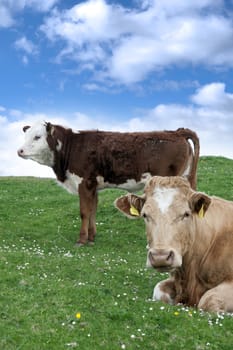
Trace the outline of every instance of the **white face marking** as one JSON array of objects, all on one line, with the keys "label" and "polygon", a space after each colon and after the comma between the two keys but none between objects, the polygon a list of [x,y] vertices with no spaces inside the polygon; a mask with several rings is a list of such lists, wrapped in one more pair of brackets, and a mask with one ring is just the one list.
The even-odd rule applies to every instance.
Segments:
[{"label": "white face marking", "polygon": [[52,167],[54,163],[54,155],[52,151],[51,151],[47,142],[47,134],[46,127],[44,122],[38,122],[28,129],[26,130],[25,135],[25,142],[23,146],[19,150],[19,154],[22,158],[29,159],[33,160],[41,164],[46,165]]},{"label": "white face marking", "polygon": [[137,182],[133,179],[129,179],[124,183],[118,185],[107,182],[105,182],[103,176],[97,176],[96,178],[98,185],[97,187],[98,189],[99,190],[107,188],[117,188],[125,190],[131,192],[142,190],[144,187],[146,182],[152,177],[150,173],[143,173],[139,182]]},{"label": "white face marking", "polygon": [[173,188],[167,188],[163,187],[165,188],[156,188],[153,194],[153,197],[157,203],[157,204],[159,208],[163,214],[166,213],[166,212],[172,203],[175,195],[177,194],[177,190]]},{"label": "white face marking", "polygon": [[78,192],[79,185],[82,183],[83,178],[79,177],[79,176],[69,172],[68,170],[66,173],[66,175],[67,179],[63,182],[58,181],[59,184],[63,187],[69,192],[73,194],[77,194]]}]

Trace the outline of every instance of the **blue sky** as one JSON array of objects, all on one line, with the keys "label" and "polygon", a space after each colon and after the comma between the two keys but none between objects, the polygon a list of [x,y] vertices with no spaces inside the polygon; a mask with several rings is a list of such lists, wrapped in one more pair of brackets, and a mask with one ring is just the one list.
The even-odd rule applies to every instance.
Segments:
[{"label": "blue sky", "polygon": [[175,129],[179,127],[188,127],[196,131],[200,137],[201,155],[220,155],[233,158],[233,0],[141,0],[123,1],[91,0],[87,1],[61,0],[0,0],[0,77],[0,175],[24,175],[51,176],[52,172],[47,168],[29,161],[25,161],[17,157],[16,152],[23,142],[22,125],[33,123],[39,119],[63,124],[78,129],[102,129],[126,131]]}]

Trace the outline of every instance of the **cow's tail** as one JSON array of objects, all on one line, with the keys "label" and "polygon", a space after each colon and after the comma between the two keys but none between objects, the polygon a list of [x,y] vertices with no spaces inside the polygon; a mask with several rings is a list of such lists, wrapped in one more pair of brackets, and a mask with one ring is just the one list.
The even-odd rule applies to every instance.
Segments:
[{"label": "cow's tail", "polygon": [[191,140],[193,144],[193,159],[189,175],[188,174],[188,179],[193,189],[196,189],[197,181],[197,167],[199,158],[200,148],[199,138],[195,132],[187,128],[180,128],[177,130],[180,135],[184,137],[187,141]]}]

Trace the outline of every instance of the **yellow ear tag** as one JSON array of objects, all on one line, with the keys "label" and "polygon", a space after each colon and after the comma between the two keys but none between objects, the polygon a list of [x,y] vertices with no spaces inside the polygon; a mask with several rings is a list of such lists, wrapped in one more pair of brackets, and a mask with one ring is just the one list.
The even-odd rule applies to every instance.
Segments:
[{"label": "yellow ear tag", "polygon": [[204,205],[202,204],[201,208],[198,213],[199,218],[201,218],[201,220],[204,216]]},{"label": "yellow ear tag", "polygon": [[131,215],[135,216],[139,216],[140,215],[137,209],[132,205],[131,204],[130,211]]}]

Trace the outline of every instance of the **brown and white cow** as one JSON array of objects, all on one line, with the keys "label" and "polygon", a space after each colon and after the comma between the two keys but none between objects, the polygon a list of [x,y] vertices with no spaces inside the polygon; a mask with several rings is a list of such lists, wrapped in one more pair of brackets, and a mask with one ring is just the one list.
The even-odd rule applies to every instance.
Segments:
[{"label": "brown and white cow", "polygon": [[[199,153],[199,140],[196,134],[188,129],[180,129],[173,131],[136,133],[127,133],[96,131],[82,131],[76,132],[58,125],[40,122],[31,127],[27,126],[23,128],[25,135],[25,143],[18,151],[18,155],[25,159],[30,159],[53,168],[56,175],[58,182],[71,192],[79,194],[80,200],[81,227],[79,239],[77,243],[81,245],[87,242],[93,242],[96,234],[96,225],[97,191],[106,188],[120,188],[129,191],[134,191],[142,189],[148,179],[154,175],[183,175],[187,177],[194,189],[196,185],[196,172]],[[194,151],[189,142],[189,138],[193,142]]]},{"label": "brown and white cow", "polygon": [[145,221],[148,245],[147,265],[156,269],[161,272],[170,272],[170,277],[158,283],[154,288],[153,299],[162,301],[172,304],[182,303],[191,306],[196,306],[200,309],[216,312],[233,312],[233,202],[216,197],[210,197],[203,193],[192,190],[188,182],[180,177],[159,177],[155,176],[147,184],[144,191],[144,196],[138,196],[131,194],[118,198],[115,203],[117,208],[130,218],[142,217]]}]

